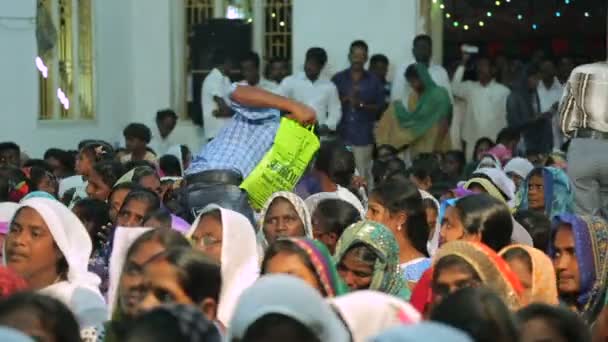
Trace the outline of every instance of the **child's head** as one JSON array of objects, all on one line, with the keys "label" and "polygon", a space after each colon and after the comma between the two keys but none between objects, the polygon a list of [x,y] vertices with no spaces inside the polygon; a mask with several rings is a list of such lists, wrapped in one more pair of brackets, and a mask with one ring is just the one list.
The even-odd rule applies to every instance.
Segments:
[{"label": "child's head", "polygon": [[445,153],[442,164],[442,169],[444,173],[451,177],[459,177],[463,174],[465,163],[465,154],[461,151],[449,151]]},{"label": "child's head", "polygon": [[429,191],[433,185],[432,176],[432,171],[420,164],[418,165],[414,165],[410,170],[410,180],[416,185],[418,189]]},{"label": "child's head", "polygon": [[182,177],[182,168],[181,164],[179,160],[176,156],[172,155],[163,155],[159,160],[159,166],[164,175],[168,177]]},{"label": "child's head", "polygon": [[114,161],[101,161],[94,165],[88,177],[88,184],[86,190],[88,197],[105,201],[108,199],[112,189],[118,180],[125,172],[122,164]]},{"label": "child's head", "polygon": [[57,197],[58,187],[58,181],[57,179],[50,169],[35,166],[30,168],[27,172],[29,173],[29,179],[32,191],[42,191]]},{"label": "child's head", "polygon": [[333,255],[335,251],[335,247],[344,230],[352,224],[361,220],[361,213],[351,204],[340,199],[327,199],[320,202],[316,208],[312,216],[313,232],[315,239],[325,244]]},{"label": "child's head", "polygon": [[371,73],[372,73],[381,80],[385,80],[388,72],[389,62],[388,58],[382,54],[376,54],[371,57],[369,65],[369,69]]},{"label": "child's head", "polygon": [[318,173],[328,177],[333,182],[338,185],[349,188],[355,171],[355,162],[353,153],[341,142],[337,141],[332,141],[330,142],[324,142],[321,146],[318,152],[314,166],[314,168]]},{"label": "child's head", "polygon": [[20,146],[12,142],[4,142],[0,144],[0,166],[6,166],[21,167],[21,151]]},{"label": "child's head", "polygon": [[124,129],[123,134],[126,141],[126,146],[127,150],[131,153],[145,153],[147,145],[151,142],[151,132],[149,128],[145,125],[140,123],[131,123]]},{"label": "child's head", "polygon": [[44,155],[44,160],[48,163],[56,177],[60,178],[64,178],[70,176],[74,174],[76,160],[72,151],[66,151],[59,149],[55,148],[51,148],[46,151]]},{"label": "child's head", "polygon": [[114,150],[109,144],[101,141],[87,142],[79,151],[76,163],[76,172],[87,178],[94,164],[103,161],[110,161],[114,159]]},{"label": "child's head", "polygon": [[521,138],[520,131],[514,128],[506,128],[502,129],[499,133],[497,137],[496,143],[504,145],[508,149],[514,154],[515,154],[518,144]]}]

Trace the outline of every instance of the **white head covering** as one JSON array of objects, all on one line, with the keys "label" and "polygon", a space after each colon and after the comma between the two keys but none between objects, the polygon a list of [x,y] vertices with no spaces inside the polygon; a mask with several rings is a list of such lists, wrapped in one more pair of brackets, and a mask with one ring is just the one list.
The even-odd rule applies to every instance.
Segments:
[{"label": "white head covering", "polygon": [[[439,241],[441,225],[439,218],[438,218],[435,225],[435,229],[432,237],[427,243],[427,251],[430,256],[434,255],[436,250],[439,248]],[[438,215],[440,210],[440,204],[431,194],[426,191],[419,189],[422,199],[431,199],[435,205]]]},{"label": "white head covering", "polygon": [[347,189],[342,187],[338,186],[338,191],[334,192],[322,192],[309,196],[305,201],[306,206],[308,210],[312,215],[316,209],[319,203],[327,199],[339,199],[349,203],[355,207],[360,213],[361,217],[365,217],[366,211],[363,205],[359,199]]},{"label": "white head covering", "polygon": [[403,342],[426,341],[459,342],[473,342],[472,338],[462,330],[440,323],[427,321],[411,326],[403,326],[392,328],[369,340],[371,342]]},{"label": "white head covering", "polygon": [[486,176],[491,179],[493,184],[503,193],[508,197],[507,202],[510,208],[514,208],[516,199],[515,195],[515,191],[516,191],[514,182],[507,176],[505,172],[500,169],[494,168],[480,168],[475,170],[472,177],[476,174],[482,174]]},{"label": "white head covering", "polygon": [[19,203],[18,210],[25,207],[33,208],[42,218],[46,224],[53,238],[56,245],[63,255],[68,265],[67,281],[73,285],[87,288],[99,293],[99,285],[101,281],[97,275],[88,271],[88,264],[92,251],[92,242],[86,229],[76,215],[71,212],[68,208],[58,201],[45,198],[32,198]]},{"label": "white head covering", "polygon": [[220,294],[218,310],[218,319],[227,327],[229,323],[236,306],[237,301],[241,294],[256,281],[259,276],[260,270],[258,260],[257,245],[255,231],[249,220],[241,214],[234,211],[222,208],[213,204],[206,207],[196,219],[188,232],[187,237],[191,238],[197,228],[202,216],[207,213],[214,210],[219,210],[222,222],[222,240],[221,263],[222,286]]},{"label": "white head covering", "polygon": [[343,342],[350,341],[349,332],[340,319],[332,310],[328,303],[321,297],[320,293],[302,280],[293,276],[282,274],[264,275],[242,294],[230,323],[226,340],[242,339],[249,327],[259,319],[269,314],[280,314],[292,318],[308,328],[320,341]]},{"label": "white head covering", "polygon": [[117,305],[118,289],[123,268],[125,263],[128,250],[135,240],[140,236],[146,232],[152,230],[152,228],[133,228],[117,227],[114,233],[113,246],[109,262],[109,285],[107,298],[108,300],[108,312],[111,320],[115,305]]},{"label": "white head covering", "polygon": [[[6,233],[8,230],[8,225],[12,219],[17,210],[18,210],[19,206],[17,203],[9,202],[4,202],[0,203],[0,225],[5,225],[2,227],[0,227],[0,233]],[[6,230],[6,232],[2,232],[2,230]]]},{"label": "white head covering", "polygon": [[329,301],[337,310],[350,329],[353,338],[353,342],[363,342],[387,329],[405,324],[417,324],[421,319],[421,315],[415,308],[408,303],[396,297],[375,291],[367,290],[353,292],[336,298],[329,299]]},{"label": "white head covering", "polygon": [[168,149],[166,154],[164,155],[170,155],[174,156],[178,159],[180,167],[180,175],[183,176],[184,172],[183,158],[181,149],[181,145],[173,145]]},{"label": "white head covering", "polygon": [[274,200],[278,198],[284,198],[292,204],[299,217],[302,221],[304,226],[305,236],[312,239],[313,235],[311,219],[311,215],[304,201],[297,195],[291,192],[281,191],[273,194],[267,201],[261,213],[261,216],[257,238],[262,250],[264,250],[269,246],[264,231],[264,221],[267,213]]},{"label": "white head covering", "polygon": [[532,163],[526,159],[518,157],[512,159],[505,165],[504,170],[505,173],[514,173],[521,177],[525,180],[528,175],[534,168]]}]

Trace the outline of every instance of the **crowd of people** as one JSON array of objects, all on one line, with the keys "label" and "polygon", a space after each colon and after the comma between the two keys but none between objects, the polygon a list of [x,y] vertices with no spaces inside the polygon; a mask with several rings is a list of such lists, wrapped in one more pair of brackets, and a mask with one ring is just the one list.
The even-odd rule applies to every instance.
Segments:
[{"label": "crowd of people", "polygon": [[[509,72],[500,75],[489,58],[464,56],[452,76],[442,67],[432,63],[431,38],[419,35],[413,42],[414,61],[399,67],[392,84],[387,81],[388,59],[378,53],[368,62],[368,45],[360,40],[350,44],[349,68],[328,79],[321,75],[328,57],[321,47],[308,50],[303,71],[287,76],[279,60],[269,63],[268,79],[261,77],[259,56],[250,52],[239,63],[244,80],[233,84],[227,76],[233,61],[218,50],[215,67],[204,82],[201,99],[207,142],[195,156],[187,146],[171,143],[178,116],[171,110],[159,110],[153,130],[141,123],[128,124],[119,143],[96,140],[81,141],[75,152],[51,148],[39,159],[27,157],[15,142],[0,143],[0,236],[3,242],[0,276],[0,340],[5,341],[294,341],[343,342],[376,341],[602,341],[608,339],[608,133],[608,67],[604,62],[579,66],[566,78],[558,78],[551,60],[543,59],[519,65],[520,78]],[[286,118],[305,128],[314,127],[320,146],[294,186],[273,192],[259,208],[243,185],[268,155]]]}]

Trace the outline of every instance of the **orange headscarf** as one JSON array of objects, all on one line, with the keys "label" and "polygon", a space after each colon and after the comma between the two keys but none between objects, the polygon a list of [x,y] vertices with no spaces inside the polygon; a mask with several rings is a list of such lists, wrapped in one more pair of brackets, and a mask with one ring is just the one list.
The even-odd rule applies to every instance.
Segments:
[{"label": "orange headscarf", "polygon": [[521,307],[527,304],[522,296],[523,292],[523,288],[519,280],[509,267],[507,263],[495,252],[484,244],[480,243],[459,240],[446,243],[437,252],[435,256],[435,263],[442,258],[450,255],[454,255],[462,258],[475,269],[484,286],[493,290],[500,296],[508,307],[512,310],[517,310]]},{"label": "orange headscarf", "polygon": [[552,261],[547,255],[540,250],[529,246],[516,244],[508,246],[502,249],[499,253],[502,257],[507,252],[514,249],[521,249],[528,255],[531,261],[532,269],[532,286],[530,295],[528,299],[530,303],[535,303],[534,302],[552,305],[558,305],[558,294],[556,282],[556,277]]}]

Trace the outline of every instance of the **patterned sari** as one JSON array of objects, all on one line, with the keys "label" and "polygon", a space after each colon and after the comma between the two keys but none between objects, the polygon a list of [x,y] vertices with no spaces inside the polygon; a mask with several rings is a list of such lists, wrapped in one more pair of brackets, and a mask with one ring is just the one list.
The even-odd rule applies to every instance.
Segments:
[{"label": "patterned sari", "polygon": [[318,241],[306,238],[289,238],[284,240],[286,240],[291,242],[303,251],[307,256],[314,269],[313,270],[318,278],[319,282],[325,293],[325,297],[334,297],[342,295],[348,292],[348,288],[338,273],[332,258],[326,246]]},{"label": "patterned sari", "polygon": [[542,303],[552,305],[556,305],[559,303],[558,298],[557,285],[556,277],[552,261],[544,252],[532,247],[524,245],[511,245],[502,249],[499,254],[504,257],[505,253],[514,249],[521,249],[528,255],[531,261],[532,269],[532,285],[529,298],[529,303]]},{"label": "patterned sari", "polygon": [[[580,216],[572,214],[564,214],[554,217],[553,224],[553,235],[561,224],[567,224],[571,226],[575,244],[575,251],[579,268],[580,278],[580,292],[577,298],[577,302],[578,312],[588,324],[592,324],[598,316],[604,305],[604,298],[608,281],[608,223],[599,217],[584,216]],[[556,255],[551,243],[549,250],[549,254],[552,258]]]},{"label": "patterned sari", "polygon": [[[572,188],[571,182],[567,174],[561,169],[550,167],[544,167],[542,170],[544,190],[545,208],[545,213],[550,219],[560,214],[574,212],[574,192]],[[528,209],[528,189],[530,178],[530,174],[521,185],[521,203],[519,209]]]},{"label": "patterned sari", "polygon": [[447,243],[440,248],[435,257],[435,263],[444,257],[454,255],[463,259],[475,270],[483,285],[495,291],[503,300],[508,307],[512,310],[517,310],[523,305],[521,296],[523,292],[522,286],[518,278],[510,269],[507,263],[501,257],[488,247],[483,244],[459,240]]},{"label": "patterned sari", "polygon": [[378,223],[370,221],[362,221],[352,225],[346,229],[340,238],[336,246],[336,252],[334,256],[335,263],[338,264],[350,249],[357,244],[362,244],[374,251],[378,258],[375,263],[372,279],[369,290],[374,290],[406,299],[409,299],[410,293],[403,278],[399,262],[399,247],[393,233],[386,227]]}]

